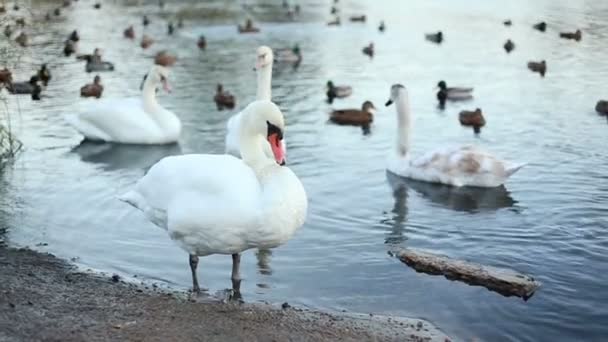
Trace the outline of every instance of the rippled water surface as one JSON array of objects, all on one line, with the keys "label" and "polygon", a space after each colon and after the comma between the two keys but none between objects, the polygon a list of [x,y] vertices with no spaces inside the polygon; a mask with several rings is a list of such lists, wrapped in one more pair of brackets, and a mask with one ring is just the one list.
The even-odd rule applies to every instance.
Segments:
[{"label": "rippled water surface", "polygon": [[[342,16],[366,12],[369,23],[327,27],[329,1],[302,2],[303,14],[298,22],[287,22],[278,1],[243,9],[239,4],[193,3],[197,10],[187,11],[186,27],[169,39],[164,21],[189,4],[172,2],[161,12],[157,6],[105,1],[101,11],[94,11],[89,1],[81,0],[59,19],[32,27],[33,47],[27,48],[14,78],[25,79],[37,63],[48,62],[54,75],[43,102],[31,103],[28,98],[11,99],[10,107],[22,110],[12,121],[27,149],[1,177],[0,221],[10,228],[7,239],[16,246],[48,244],[39,248],[93,269],[162,282],[184,290],[191,286],[187,255],[139,213],[115,198],[163,156],[184,153],[222,153],[226,119],[235,112],[218,112],[211,100],[218,81],[237,96],[239,109],[255,98],[254,49],[263,43],[279,49],[299,42],[305,58],[299,68],[274,64],[273,97],[286,114],[289,164],[305,184],[310,200],[307,223],[288,244],[269,253],[245,252],[242,265],[244,300],[294,303],[319,308],[421,317],[431,320],[451,335],[464,339],[540,341],[604,340],[608,334],[608,292],[605,288],[608,271],[608,181],[607,122],[593,111],[596,100],[607,97],[608,3],[604,1],[513,1],[506,3],[479,1],[340,1]],[[180,56],[171,76],[175,93],[161,96],[160,102],[179,116],[185,128],[178,146],[142,147],[79,144],[82,137],[64,123],[63,116],[80,110],[93,101],[78,98],[78,88],[92,79],[75,60],[59,56],[64,37],[75,28],[80,29],[82,53],[101,46],[106,59],[116,62],[116,72],[102,74],[106,98],[138,94],[139,85],[156,51],[166,47]],[[395,108],[384,108],[392,82],[408,86],[414,111],[413,155],[444,145],[475,143],[506,159],[530,163],[499,189],[485,191],[457,190],[386,177],[385,160],[395,138]],[[435,276],[420,275],[386,253],[392,245],[421,248],[494,266],[510,267],[537,277],[544,286],[527,302]],[[334,108],[357,107],[367,99],[379,108],[369,136],[357,128],[333,126],[326,121],[331,106],[324,102],[324,83],[329,79],[354,86],[354,96],[334,103]],[[230,257],[212,256],[200,260],[199,277],[212,293],[230,287]],[[449,105],[444,112],[437,110],[433,88],[441,78],[455,85],[475,86],[474,101]],[[122,30],[132,23],[141,34],[141,14],[149,13],[153,24],[145,30],[158,41],[147,51],[122,37]],[[458,125],[457,112],[482,107],[488,123],[479,137]],[[261,21],[262,34],[238,36],[234,25],[248,14]],[[544,79],[524,68],[528,60],[547,59],[548,71]],[[439,47],[423,41],[423,33],[442,29],[446,42]],[[581,43],[558,39],[558,30],[583,30]],[[372,61],[359,51],[372,40],[376,46],[376,56]],[[201,53],[195,45],[198,34],[206,34],[209,48]],[[505,54],[501,45],[509,37],[518,45],[512,55]],[[546,34],[531,30],[531,25],[542,19],[550,25]],[[380,19],[386,20],[386,34],[375,30]],[[514,20],[511,29],[500,24],[506,17]],[[48,3],[33,2],[41,9]]]}]

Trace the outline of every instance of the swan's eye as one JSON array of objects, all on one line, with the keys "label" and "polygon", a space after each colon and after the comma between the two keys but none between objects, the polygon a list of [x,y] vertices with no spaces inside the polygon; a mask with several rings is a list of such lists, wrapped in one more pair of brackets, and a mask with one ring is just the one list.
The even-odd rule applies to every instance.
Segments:
[{"label": "swan's eye", "polygon": [[262,54],[258,56],[258,58],[263,59],[267,58],[266,57],[266,54]]}]

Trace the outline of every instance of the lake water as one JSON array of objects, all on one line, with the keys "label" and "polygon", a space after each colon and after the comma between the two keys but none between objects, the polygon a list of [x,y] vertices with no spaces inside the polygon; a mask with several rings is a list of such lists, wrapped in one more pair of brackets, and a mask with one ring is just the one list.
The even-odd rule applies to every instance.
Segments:
[{"label": "lake water", "polygon": [[[555,0],[494,2],[476,0],[438,1],[340,1],[341,17],[365,12],[369,23],[328,27],[330,1],[302,1],[301,20],[286,22],[279,0],[243,10],[239,4],[170,2],[161,12],[152,0],[148,6],[103,1],[103,8],[95,12],[90,1],[79,1],[59,19],[32,27],[34,47],[27,48],[13,78],[27,79],[37,63],[49,62],[53,77],[43,101],[32,104],[28,97],[11,98],[10,107],[22,110],[12,121],[26,149],[0,179],[0,224],[9,227],[8,242],[51,252],[85,267],[166,284],[186,291],[191,285],[187,254],[138,212],[116,199],[163,156],[184,153],[222,153],[227,118],[255,98],[255,75],[252,70],[255,48],[263,43],[279,49],[299,42],[305,56],[299,68],[274,63],[273,98],[286,114],[289,164],[306,187],[310,201],[306,224],[289,243],[268,253],[245,252],[242,264],[242,290],[245,301],[287,302],[314,308],[427,318],[455,338],[494,341],[603,341],[608,335],[608,178],[607,121],[593,111],[597,99],[607,98],[608,2]],[[87,53],[100,46],[106,59],[116,63],[117,71],[102,74],[106,98],[135,95],[156,51],[168,49],[180,57],[171,74],[174,94],[162,94],[160,102],[179,116],[185,128],[178,147],[79,146],[82,137],[63,121],[63,116],[78,111],[93,101],[78,98],[79,87],[92,80],[80,62],[60,56],[63,39],[76,27],[81,34],[80,51]],[[444,145],[475,143],[507,160],[529,163],[500,189],[487,191],[455,190],[387,178],[384,162],[394,140],[396,116],[393,107],[385,108],[390,86],[398,81],[409,88],[414,118],[413,155]],[[529,301],[503,297],[483,288],[417,273],[386,253],[393,245],[418,248],[494,266],[508,267],[534,276],[544,284]],[[352,97],[334,102],[333,108],[357,107],[369,99],[379,108],[369,135],[357,128],[336,126],[326,122],[331,106],[324,102],[324,85],[329,80],[355,88]],[[213,256],[201,259],[198,278],[212,293],[230,287],[230,256]],[[438,111],[433,88],[442,78],[452,85],[475,86],[474,101],[448,105],[445,111]],[[143,12],[153,21],[146,31],[158,40],[148,51],[121,37],[123,29],[133,23],[139,38]],[[479,137],[458,124],[458,111],[482,107],[488,123]],[[212,100],[218,81],[238,97],[235,111],[218,112]],[[168,38],[164,19],[191,5],[185,28]],[[260,21],[260,35],[237,35],[235,25],[248,14]],[[544,79],[526,69],[527,60],[547,59],[548,71]],[[441,47],[424,41],[424,33],[442,29],[446,38]],[[584,31],[581,43],[558,38],[558,32],[578,29]],[[359,51],[372,40],[377,48],[372,61]],[[209,43],[205,52],[196,49],[196,37],[204,33]],[[508,37],[518,45],[509,56],[501,47]],[[530,29],[541,19],[549,24],[545,34]],[[375,29],[380,20],[386,20],[387,30],[383,35]],[[510,28],[501,24],[508,17],[515,23]],[[34,6],[44,9],[49,3],[33,1]]]}]

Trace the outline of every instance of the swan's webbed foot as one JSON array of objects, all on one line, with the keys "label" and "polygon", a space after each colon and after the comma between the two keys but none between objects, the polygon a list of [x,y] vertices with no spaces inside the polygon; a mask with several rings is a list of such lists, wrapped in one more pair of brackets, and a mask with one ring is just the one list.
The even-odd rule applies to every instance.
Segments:
[{"label": "swan's webbed foot", "polygon": [[190,254],[189,259],[190,266],[192,275],[193,286],[193,290],[192,288],[193,293],[200,293],[201,290],[199,286],[196,271],[198,264],[199,259],[198,256]]}]

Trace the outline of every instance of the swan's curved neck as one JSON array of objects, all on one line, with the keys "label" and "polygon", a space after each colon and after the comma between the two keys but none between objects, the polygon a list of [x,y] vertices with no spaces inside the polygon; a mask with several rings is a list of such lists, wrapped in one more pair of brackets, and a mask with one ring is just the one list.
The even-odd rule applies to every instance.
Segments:
[{"label": "swan's curved neck", "polygon": [[275,162],[264,153],[263,147],[267,142],[262,135],[250,135],[247,131],[242,129],[240,133],[239,145],[242,160],[253,169],[256,173],[262,168]]},{"label": "swan's curved neck", "polygon": [[272,63],[271,63],[257,70],[257,93],[256,100],[266,100],[271,101],[271,90],[272,68]]},{"label": "swan's curved neck", "polygon": [[406,94],[401,94],[395,102],[396,109],[397,113],[397,140],[396,151],[399,156],[405,156],[409,153],[410,145],[410,129],[411,117],[410,110],[409,101]]},{"label": "swan's curved neck", "polygon": [[143,104],[146,112],[152,113],[156,113],[160,106],[159,105],[156,99],[156,86],[148,78],[144,84],[142,94]]}]

